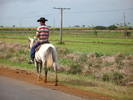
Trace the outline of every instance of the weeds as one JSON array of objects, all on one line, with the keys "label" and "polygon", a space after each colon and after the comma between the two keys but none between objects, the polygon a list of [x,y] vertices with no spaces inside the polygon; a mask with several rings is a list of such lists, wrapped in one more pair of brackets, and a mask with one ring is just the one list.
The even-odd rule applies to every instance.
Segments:
[{"label": "weeds", "polygon": [[82,70],[80,65],[76,63],[72,63],[70,67],[70,70],[68,70],[68,73],[73,74],[81,74]]},{"label": "weeds", "polygon": [[117,72],[115,72],[112,74],[112,78],[113,82],[114,82],[119,85],[120,84],[122,83],[123,75]]},{"label": "weeds", "polygon": [[[58,71],[61,72],[69,74],[74,74],[87,75],[99,80],[110,82],[120,85],[125,85],[129,82],[131,82],[133,81],[132,76],[133,78],[133,56],[130,55],[126,56],[125,56],[120,53],[117,54],[113,56],[104,56],[103,53],[89,53],[89,54],[77,52],[68,52],[70,51],[59,46],[56,47],[58,54],[58,63],[59,61],[58,67]],[[28,63],[26,62],[29,57],[29,52],[28,45],[24,45],[16,43],[12,43],[0,42],[0,58],[3,59],[7,60],[15,64]]]},{"label": "weeds", "polygon": [[110,78],[109,75],[110,74],[104,73],[102,77],[102,80],[105,81],[109,82]]},{"label": "weeds", "polygon": [[[133,81],[131,77],[133,77],[133,72],[132,74],[133,68],[132,66],[133,62],[133,56],[123,56],[123,55],[119,53],[113,56],[103,56],[103,54],[101,53],[92,53],[85,55],[87,54],[81,53],[77,53],[73,52],[75,53],[70,53],[65,55],[67,56],[63,57],[64,61],[68,61],[67,62],[65,65],[66,67],[63,67],[66,72],[69,73],[74,74],[78,74],[89,75],[99,80],[110,82],[120,85],[126,85],[126,82]],[[65,68],[67,69],[69,68],[69,70],[67,70],[65,70]],[[64,63],[59,63],[62,64]],[[60,71],[60,68],[59,69]]]}]

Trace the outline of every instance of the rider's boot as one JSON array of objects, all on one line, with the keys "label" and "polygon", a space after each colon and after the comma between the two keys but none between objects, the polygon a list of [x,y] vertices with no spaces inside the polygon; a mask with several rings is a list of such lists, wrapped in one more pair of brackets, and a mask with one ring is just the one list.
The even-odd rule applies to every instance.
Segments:
[{"label": "rider's boot", "polygon": [[28,60],[28,64],[34,64],[34,58],[30,58],[32,59],[29,61]]}]

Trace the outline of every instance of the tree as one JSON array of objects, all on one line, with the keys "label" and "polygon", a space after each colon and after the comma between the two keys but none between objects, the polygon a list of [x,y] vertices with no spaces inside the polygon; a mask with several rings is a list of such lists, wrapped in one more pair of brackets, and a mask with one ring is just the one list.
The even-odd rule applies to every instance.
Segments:
[{"label": "tree", "polygon": [[106,30],[108,28],[104,26],[95,26],[94,29],[101,30]]},{"label": "tree", "polygon": [[12,26],[15,27],[15,25]]},{"label": "tree", "polygon": [[75,25],[74,27],[81,27],[79,25]]},{"label": "tree", "polygon": [[117,26],[115,25],[111,25],[107,28],[110,30],[116,30],[117,28]]},{"label": "tree", "polygon": [[123,27],[124,27],[124,32],[123,32],[125,37],[130,37],[131,36],[131,32],[128,32],[129,28],[128,25],[131,23],[127,22],[129,23],[123,23],[117,24],[118,26]]},{"label": "tree", "polygon": [[82,26],[85,27],[85,25]]}]

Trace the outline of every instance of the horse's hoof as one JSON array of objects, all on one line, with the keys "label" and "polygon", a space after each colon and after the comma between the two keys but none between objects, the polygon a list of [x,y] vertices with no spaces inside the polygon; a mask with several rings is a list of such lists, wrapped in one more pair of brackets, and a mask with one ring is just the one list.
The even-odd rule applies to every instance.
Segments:
[{"label": "horse's hoof", "polygon": [[44,80],[41,78],[36,79],[39,81],[40,81]]},{"label": "horse's hoof", "polygon": [[44,78],[40,77],[40,81],[44,80],[42,79]]},{"label": "horse's hoof", "polygon": [[38,78],[37,81],[40,81],[40,78]]},{"label": "horse's hoof", "polygon": [[55,86],[58,86],[58,84],[55,84]]}]

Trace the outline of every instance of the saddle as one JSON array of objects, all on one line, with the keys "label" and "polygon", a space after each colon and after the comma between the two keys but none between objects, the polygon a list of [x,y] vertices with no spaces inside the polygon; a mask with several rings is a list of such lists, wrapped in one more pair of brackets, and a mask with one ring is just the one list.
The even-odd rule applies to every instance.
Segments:
[{"label": "saddle", "polygon": [[37,51],[41,48],[41,46],[45,44],[50,44],[48,43],[44,43],[42,44],[41,44],[34,50]]},{"label": "saddle", "polygon": [[40,45],[34,50],[37,51],[40,49],[43,44]]}]

